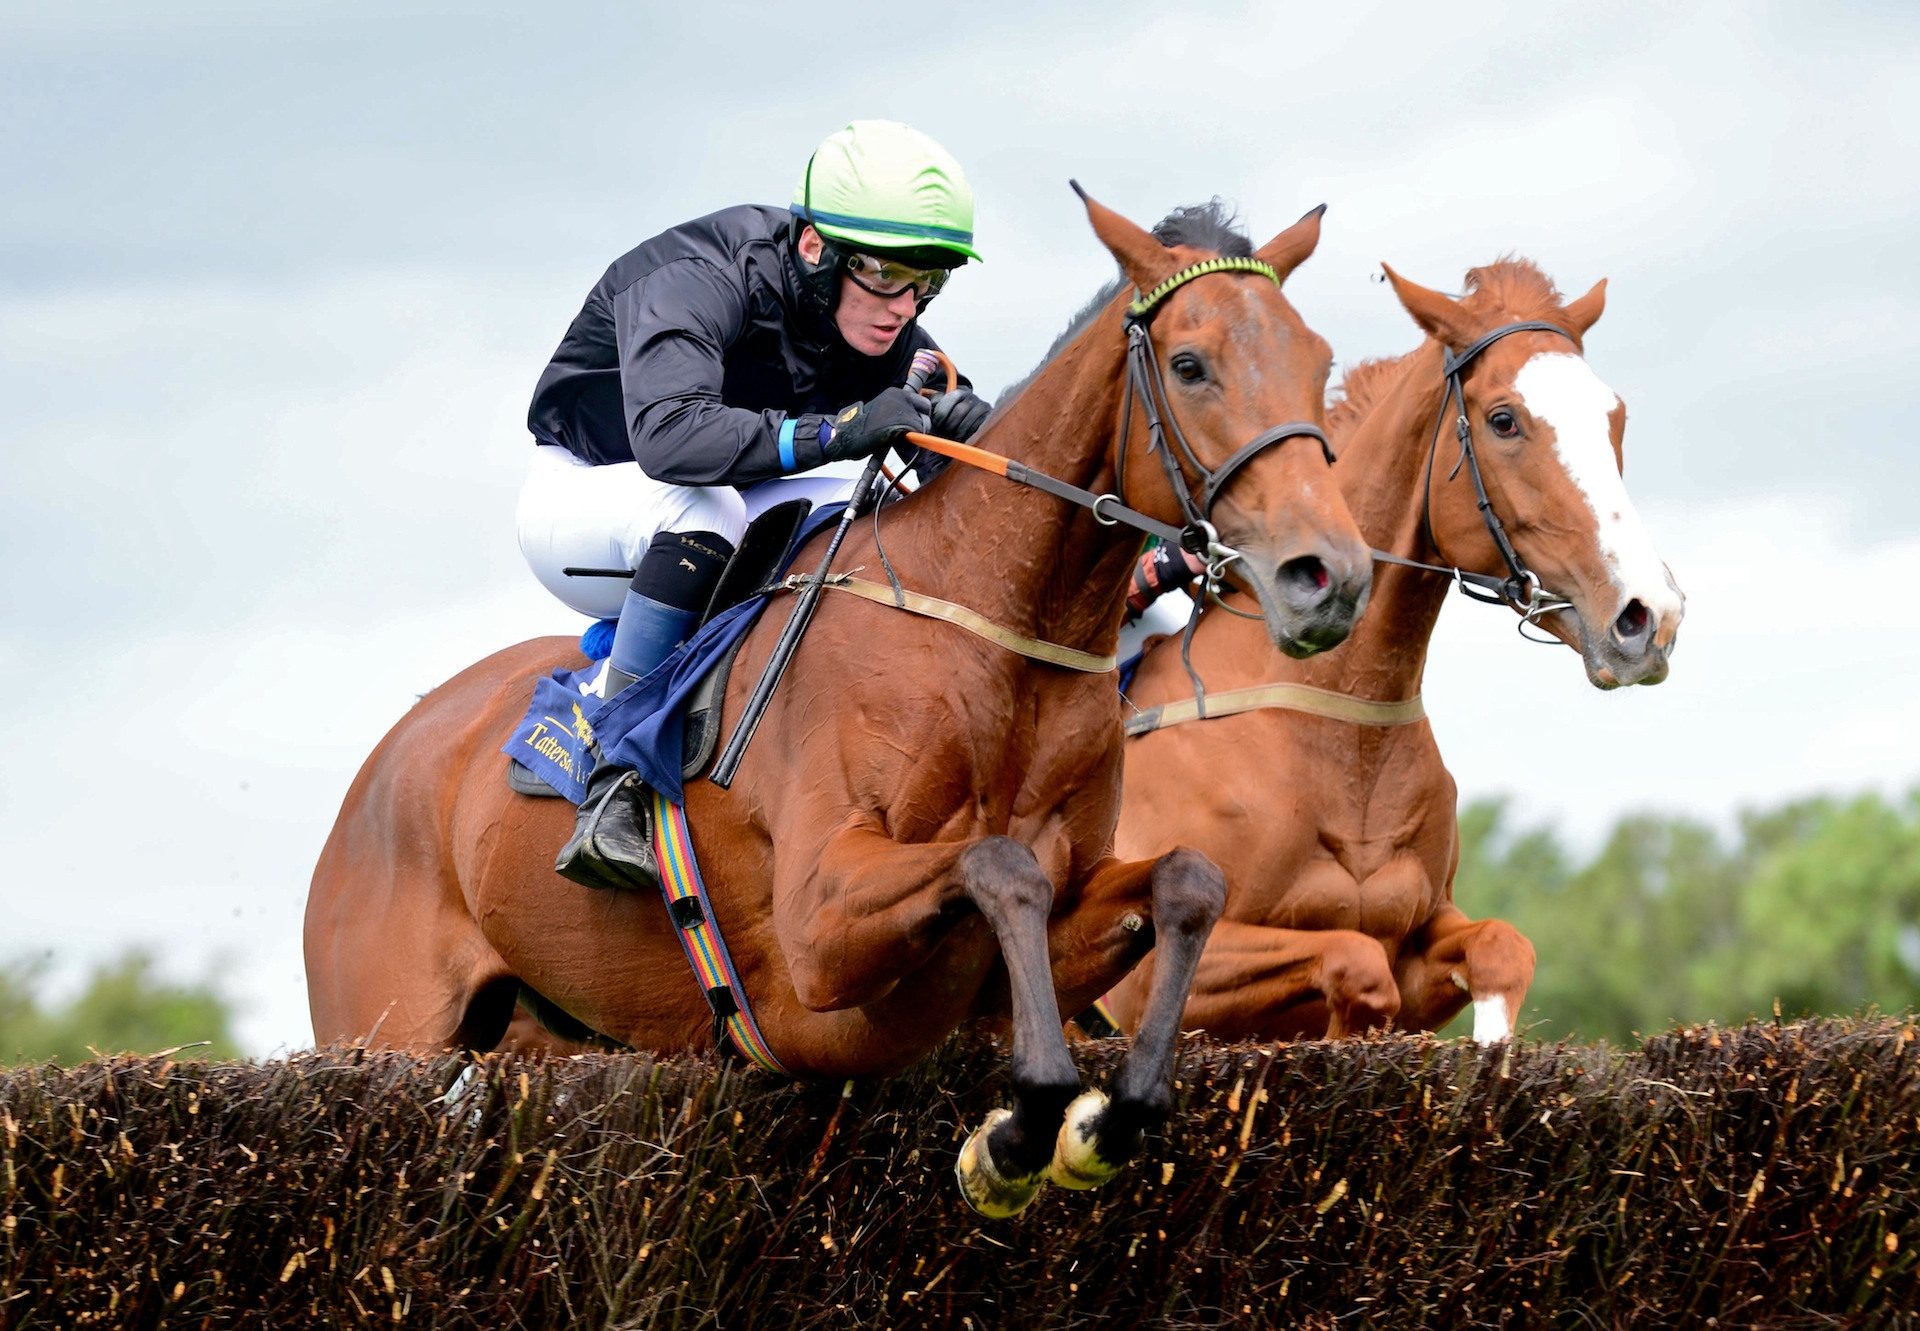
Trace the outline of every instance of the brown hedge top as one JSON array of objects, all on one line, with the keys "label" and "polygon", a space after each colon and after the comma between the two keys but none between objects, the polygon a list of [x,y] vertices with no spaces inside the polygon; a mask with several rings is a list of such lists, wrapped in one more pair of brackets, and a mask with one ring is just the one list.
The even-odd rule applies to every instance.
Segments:
[{"label": "brown hedge top", "polygon": [[[1911,1019],[1677,1030],[1628,1053],[1590,1045],[1480,1049],[1421,1037],[1280,1046],[1189,1045],[1171,1127],[1142,1160],[1101,1193],[1049,1192],[1013,1222],[983,1224],[957,1198],[950,1172],[959,1141],[999,1099],[1004,1052],[983,1036],[957,1040],[912,1073],[880,1083],[796,1086],[715,1061],[603,1055],[547,1063],[491,1057],[447,1100],[460,1060],[332,1050],[265,1065],[130,1059],[0,1073],[0,1326],[783,1327],[1440,1326],[1903,1325],[1918,1306],[1920,1056]],[[1111,1070],[1120,1047],[1092,1043],[1077,1050],[1090,1079]]]}]

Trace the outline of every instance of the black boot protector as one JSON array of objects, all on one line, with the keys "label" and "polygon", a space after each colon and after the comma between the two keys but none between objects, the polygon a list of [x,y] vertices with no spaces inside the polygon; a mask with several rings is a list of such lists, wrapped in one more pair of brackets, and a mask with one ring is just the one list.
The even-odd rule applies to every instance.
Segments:
[{"label": "black boot protector", "polygon": [[588,887],[613,890],[658,891],[658,871],[649,836],[649,820],[644,801],[645,787],[633,770],[600,763],[595,767],[579,810],[575,830],[556,858],[555,869],[559,874]]}]

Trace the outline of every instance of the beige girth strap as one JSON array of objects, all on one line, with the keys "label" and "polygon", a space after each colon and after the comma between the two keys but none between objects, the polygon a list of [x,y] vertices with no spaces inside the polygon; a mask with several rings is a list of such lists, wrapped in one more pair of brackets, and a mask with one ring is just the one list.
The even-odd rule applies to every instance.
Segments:
[{"label": "beige girth strap", "polygon": [[1126,721],[1125,732],[1129,738],[1195,719],[1210,719],[1264,709],[1291,710],[1356,724],[1385,727],[1405,725],[1426,717],[1421,697],[1389,702],[1364,699],[1305,685],[1276,683],[1207,694],[1205,718],[1194,699],[1188,698],[1144,710]]},{"label": "beige girth strap", "polygon": [[[1112,672],[1118,664],[1115,655],[1102,656],[1014,633],[966,607],[904,589],[897,596],[894,589],[847,575],[834,575],[825,580],[824,588],[845,591],[883,605],[946,621],[1019,655],[1061,667],[1091,673]],[[795,590],[808,575],[792,575],[781,584],[785,590]]]}]

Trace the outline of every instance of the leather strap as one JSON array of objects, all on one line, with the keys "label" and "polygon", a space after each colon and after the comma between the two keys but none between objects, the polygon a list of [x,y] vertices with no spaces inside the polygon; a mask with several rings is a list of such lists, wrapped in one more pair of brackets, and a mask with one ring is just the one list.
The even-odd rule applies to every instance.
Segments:
[{"label": "leather strap", "polygon": [[1268,448],[1293,437],[1309,437],[1318,440],[1329,466],[1334,465],[1335,457],[1327,436],[1310,422],[1298,421],[1275,426],[1264,432],[1239,450],[1220,466],[1206,475],[1206,485],[1202,503],[1203,510],[1209,514],[1219,493],[1241,467]]},{"label": "leather strap", "polygon": [[[1107,673],[1117,669],[1117,656],[1102,656],[1014,633],[969,608],[912,591],[902,590],[896,595],[895,589],[848,575],[835,575],[825,580],[824,588],[845,591],[876,603],[951,623],[1018,655],[1068,669],[1091,673]],[[812,580],[804,575],[792,575],[779,585],[785,590],[797,590],[801,584]]]},{"label": "leather strap", "polygon": [[1125,734],[1132,737],[1197,719],[1208,719],[1265,709],[1291,710],[1349,723],[1381,727],[1403,726],[1426,718],[1422,699],[1418,696],[1400,701],[1369,700],[1310,686],[1287,683],[1277,683],[1207,694],[1203,708],[1196,699],[1182,699],[1142,711],[1125,722]]},{"label": "leather strap", "polygon": [[713,1015],[713,1037],[718,1045],[725,1034],[740,1054],[770,1072],[790,1075],[769,1047],[757,1025],[710,906],[708,894],[695,857],[684,808],[651,790],[653,846],[660,873],[660,890],[684,951]]}]

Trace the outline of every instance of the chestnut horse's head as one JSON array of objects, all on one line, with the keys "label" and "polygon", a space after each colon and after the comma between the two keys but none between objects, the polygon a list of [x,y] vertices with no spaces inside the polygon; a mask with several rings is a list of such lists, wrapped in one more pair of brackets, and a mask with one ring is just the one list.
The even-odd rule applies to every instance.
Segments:
[{"label": "chestnut horse's head", "polygon": [[[1303,657],[1336,646],[1348,636],[1372,585],[1370,554],[1333,478],[1324,441],[1324,391],[1331,364],[1330,346],[1307,326],[1282,293],[1280,283],[1318,244],[1321,210],[1311,212],[1257,251],[1223,225],[1205,242],[1169,244],[1082,194],[1093,228],[1143,298],[1134,303],[1127,336],[1147,368],[1136,376],[1130,413],[1111,462],[1127,503],[1176,526],[1210,522],[1221,544],[1237,552],[1228,572],[1258,599],[1271,641],[1290,656]],[[1258,260],[1240,268],[1210,269],[1161,293],[1162,285],[1223,254],[1229,260]],[[1166,438],[1156,450],[1153,433],[1156,416]]]},{"label": "chestnut horse's head", "polygon": [[[1625,405],[1586,363],[1581,340],[1603,311],[1606,281],[1567,304],[1546,277],[1526,260],[1505,260],[1468,273],[1468,293],[1458,301],[1385,270],[1402,304],[1426,333],[1447,348],[1449,366],[1457,364],[1460,395],[1442,406],[1439,443],[1427,478],[1430,535],[1445,561],[1505,576],[1511,569],[1492,524],[1484,519],[1455,434],[1462,413],[1492,512],[1524,569],[1531,571],[1544,591],[1568,603],[1537,617],[1539,625],[1581,652],[1591,682],[1601,688],[1663,681],[1684,611],[1684,597],[1653,544],[1621,480]],[[1551,324],[1551,329],[1523,328],[1477,344],[1514,323]]]}]

